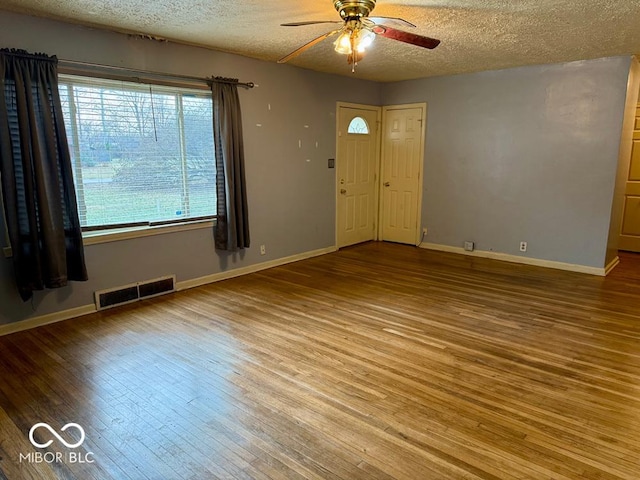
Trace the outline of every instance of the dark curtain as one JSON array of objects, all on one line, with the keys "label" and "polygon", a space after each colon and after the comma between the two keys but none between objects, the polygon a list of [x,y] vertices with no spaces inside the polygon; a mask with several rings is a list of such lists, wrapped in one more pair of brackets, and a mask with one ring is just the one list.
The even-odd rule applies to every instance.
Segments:
[{"label": "dark curtain", "polygon": [[30,299],[34,290],[62,287],[70,280],[87,280],[80,224],[78,219],[76,199],[69,151],[58,90],[56,57],[29,54],[23,51],[0,49],[0,172],[6,223],[12,249],[14,268],[19,292],[24,301]]},{"label": "dark curtain", "polygon": [[246,187],[245,178],[244,155],[242,131],[242,123],[237,81],[226,80],[212,82],[213,112],[213,125],[216,163],[217,211],[217,220],[214,228],[215,248],[222,250],[235,251],[239,249],[248,248],[250,244]]}]

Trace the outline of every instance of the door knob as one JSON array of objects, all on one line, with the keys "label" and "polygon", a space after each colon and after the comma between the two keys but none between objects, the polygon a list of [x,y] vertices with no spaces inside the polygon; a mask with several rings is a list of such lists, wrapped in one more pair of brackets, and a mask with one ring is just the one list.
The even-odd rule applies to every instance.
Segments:
[{"label": "door knob", "polygon": [[389,187],[390,186],[390,182],[385,182],[384,185],[385,187]]},{"label": "door knob", "polygon": [[346,189],[341,189],[340,192],[340,194],[345,195],[347,193]]}]

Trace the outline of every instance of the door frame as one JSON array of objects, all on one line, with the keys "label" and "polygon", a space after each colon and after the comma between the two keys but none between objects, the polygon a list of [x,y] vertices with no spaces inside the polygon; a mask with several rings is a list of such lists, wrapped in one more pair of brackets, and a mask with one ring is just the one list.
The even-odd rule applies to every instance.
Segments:
[{"label": "door frame", "polygon": [[[334,168],[335,178],[334,182],[335,188],[335,242],[336,248],[340,248],[338,241],[338,204],[340,192],[338,169],[338,163],[340,160],[340,112],[341,108],[349,108],[367,110],[376,112],[375,138],[375,147],[374,194],[374,222],[376,222],[374,230],[374,241],[380,240],[380,199],[381,183],[380,179],[381,157],[381,141],[382,107],[373,105],[361,104],[339,101],[336,105],[336,155]],[[348,128],[348,124],[344,128]]]},{"label": "door frame", "polygon": [[[419,151],[419,159],[417,207],[416,212],[417,217],[416,228],[415,241],[414,245],[418,246],[422,241],[422,210],[424,183],[424,164],[426,141],[426,126],[428,119],[427,115],[428,113],[426,102],[405,104],[382,106],[382,121],[380,130],[383,131],[386,126],[386,119],[388,110],[398,110],[418,108],[422,109],[422,115]],[[383,213],[382,203],[380,199],[378,202],[378,230],[377,239],[382,238]],[[382,172],[385,160],[383,155],[384,149],[385,136],[381,134],[381,147],[380,172]],[[381,197],[382,183],[382,174],[380,174],[378,184],[380,193],[379,197]]]}]

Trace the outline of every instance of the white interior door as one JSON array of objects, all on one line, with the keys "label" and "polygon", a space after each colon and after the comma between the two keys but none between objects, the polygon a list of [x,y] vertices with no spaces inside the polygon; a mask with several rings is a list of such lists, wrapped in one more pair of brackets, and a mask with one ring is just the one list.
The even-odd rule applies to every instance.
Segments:
[{"label": "white interior door", "polygon": [[378,204],[377,171],[379,152],[379,141],[378,126],[380,118],[380,107],[338,104],[337,156],[336,161],[337,221],[336,234],[338,248],[375,239],[377,238],[376,223]]},{"label": "white interior door", "polygon": [[422,194],[422,173],[426,116],[426,104],[402,105],[383,108],[382,171],[382,189],[381,234],[382,240],[415,245],[419,244]]}]

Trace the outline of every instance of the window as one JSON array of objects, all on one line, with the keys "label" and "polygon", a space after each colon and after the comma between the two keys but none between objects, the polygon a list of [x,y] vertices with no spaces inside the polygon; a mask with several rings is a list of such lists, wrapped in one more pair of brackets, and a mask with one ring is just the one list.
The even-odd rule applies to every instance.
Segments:
[{"label": "window", "polygon": [[363,118],[359,117],[354,117],[350,123],[348,127],[348,134],[369,134],[369,128],[367,122]]},{"label": "window", "polygon": [[202,90],[160,86],[152,86],[129,82],[61,75],[59,85],[69,146],[73,164],[80,220],[83,230],[130,225],[150,225],[185,221],[190,219],[214,216],[216,211],[215,186],[215,167],[212,122],[212,103],[210,93]]}]

